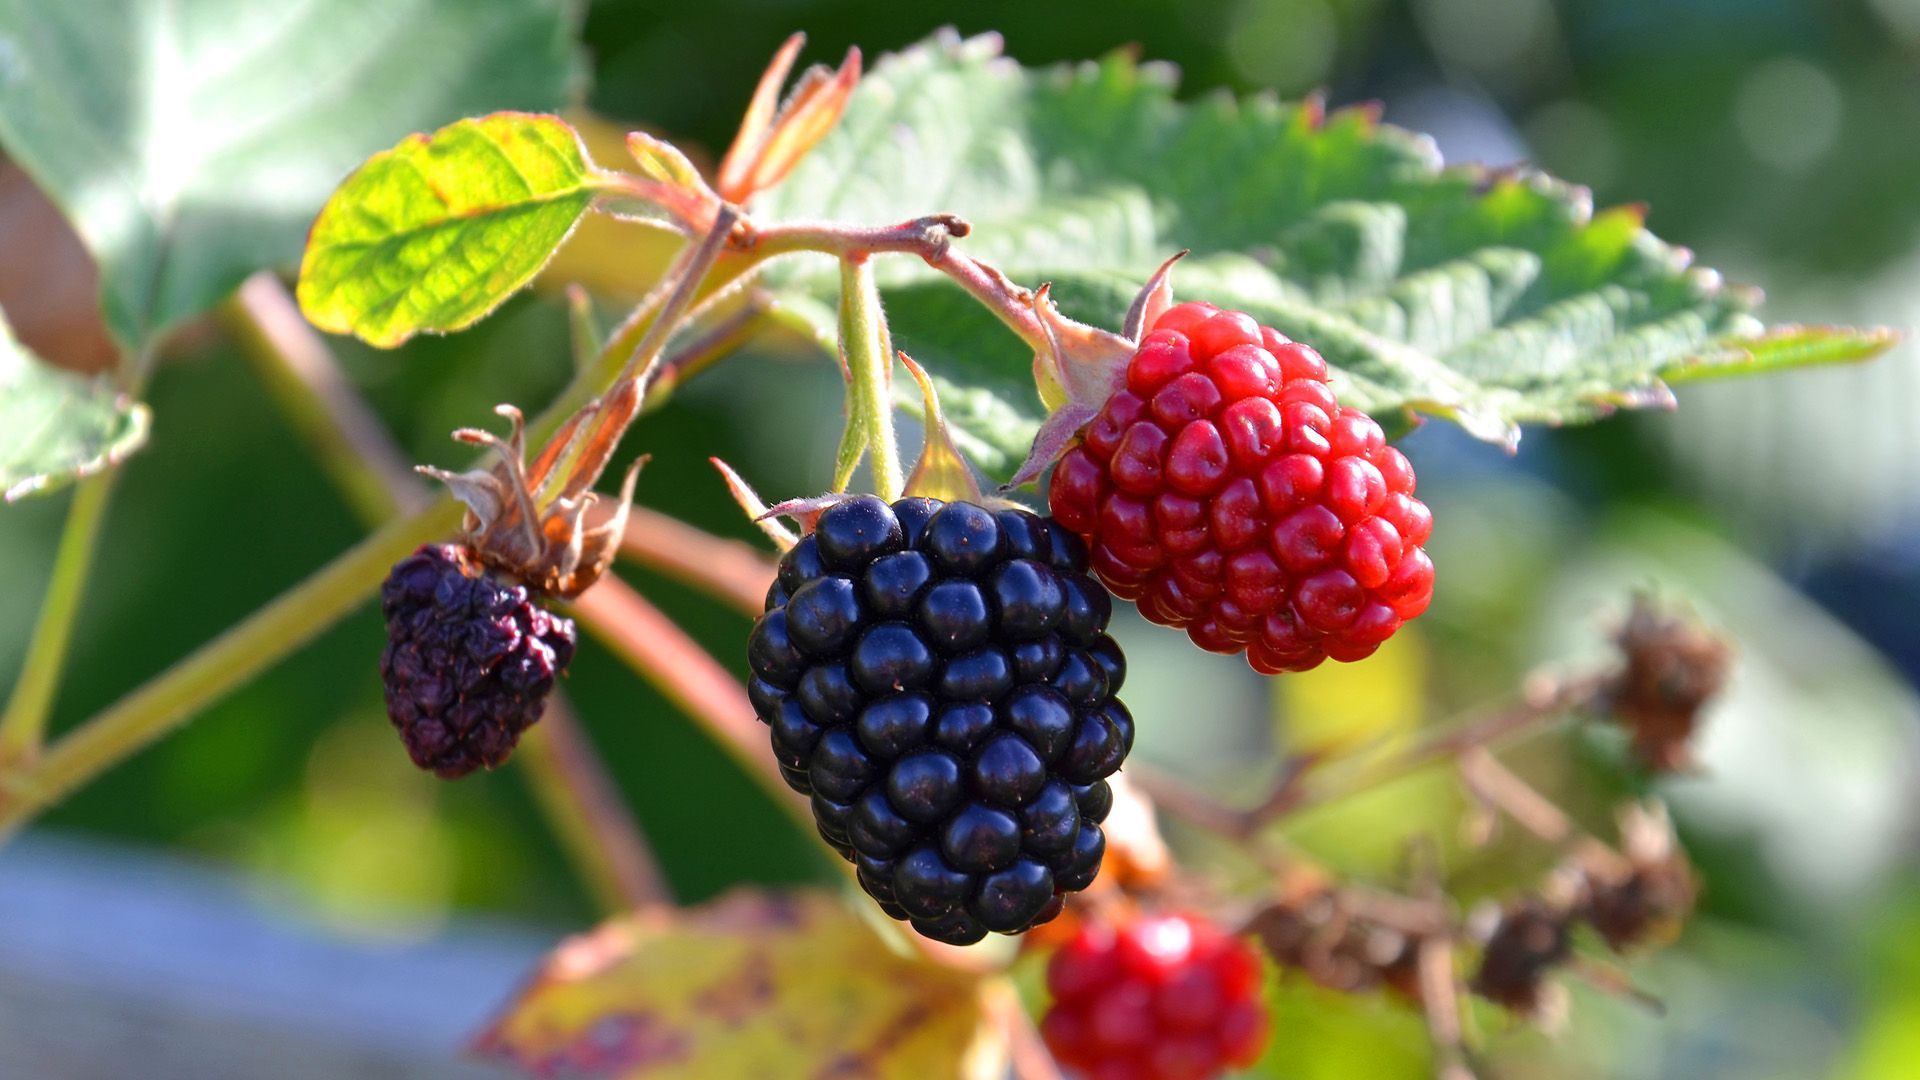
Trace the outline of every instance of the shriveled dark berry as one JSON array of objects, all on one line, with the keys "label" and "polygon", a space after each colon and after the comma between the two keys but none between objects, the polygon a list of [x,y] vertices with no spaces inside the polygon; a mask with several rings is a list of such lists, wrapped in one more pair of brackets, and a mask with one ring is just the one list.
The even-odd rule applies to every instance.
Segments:
[{"label": "shriveled dark berry", "polygon": [[[395,565],[381,588],[381,600],[389,638],[380,666],[389,716],[415,764],[448,779],[500,765],[510,755],[523,731],[539,719],[555,681],[571,661],[575,646],[574,624],[541,608],[527,588],[491,577],[461,545],[425,545]],[[756,666],[796,679],[804,667],[784,635],[784,620],[763,620],[750,646]],[[757,679],[756,701],[777,706],[777,688]]]},{"label": "shriveled dark berry", "polygon": [[891,504],[861,496],[834,504],[784,560],[748,647],[751,701],[769,730],[782,777],[810,799],[822,839],[856,865],[858,881],[887,914],[940,941],[969,945],[991,932],[1018,933],[1058,916],[1066,893],[1085,888],[1098,872],[1106,843],[1099,825],[1112,801],[1104,779],[1118,769],[1132,738],[1132,719],[1113,697],[1125,670],[1118,647],[1106,633],[1112,598],[1090,572],[1085,544],[1059,525],[1026,511],[908,497]]}]

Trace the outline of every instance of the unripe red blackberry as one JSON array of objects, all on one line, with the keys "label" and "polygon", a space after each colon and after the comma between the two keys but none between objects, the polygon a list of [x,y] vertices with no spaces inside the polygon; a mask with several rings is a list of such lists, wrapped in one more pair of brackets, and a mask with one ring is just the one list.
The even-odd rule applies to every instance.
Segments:
[{"label": "unripe red blackberry", "polygon": [[1245,651],[1252,666],[1266,673],[1306,670],[1328,657],[1345,661],[1362,659],[1429,604],[1434,567],[1422,548],[1433,527],[1430,511],[1416,498],[1413,468],[1366,413],[1338,406],[1321,356],[1242,313],[1195,302],[1178,305],[1162,314],[1128,361],[1124,382],[1055,467],[1049,493],[1053,516],[1088,541],[1094,570],[1117,596],[1135,601],[1148,619],[1185,630],[1201,648],[1229,654]]},{"label": "unripe red blackberry", "polygon": [[381,588],[381,600],[390,639],[380,662],[388,714],[416,765],[446,778],[460,777],[480,767],[494,768],[507,759],[523,731],[539,719],[556,677],[570,663],[576,643],[574,623],[538,607],[526,586],[506,583],[485,572],[461,545],[431,543],[396,564]]},{"label": "unripe red blackberry", "polygon": [[1044,1040],[1062,1067],[1091,1080],[1122,1076],[1134,1080],[1206,1080],[1229,1069],[1251,1066],[1265,1046],[1269,1023],[1260,996],[1261,972],[1254,950],[1202,919],[1181,915],[1140,919],[1116,929],[1091,923],[1051,957],[1046,979],[1053,999],[1041,1025]]},{"label": "unripe red blackberry", "polygon": [[810,797],[821,837],[858,868],[858,880],[887,914],[938,940],[968,945],[991,931],[1017,934],[1058,915],[1066,893],[1086,888],[1098,872],[1106,844],[1099,825],[1112,801],[1105,779],[1117,769],[1133,743],[1134,721],[1114,696],[1124,677],[1124,659],[1105,629],[1112,609],[1109,594],[1087,573],[1084,547],[1069,532],[1027,511],[910,497],[891,504],[863,495],[836,503],[783,559],[749,644],[750,694],[789,786]]}]

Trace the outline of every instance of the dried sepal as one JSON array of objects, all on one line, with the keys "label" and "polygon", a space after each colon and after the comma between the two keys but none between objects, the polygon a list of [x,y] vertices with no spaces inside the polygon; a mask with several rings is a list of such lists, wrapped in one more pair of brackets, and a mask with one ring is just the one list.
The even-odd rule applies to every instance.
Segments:
[{"label": "dried sepal", "polygon": [[1171,271],[1174,264],[1187,253],[1181,252],[1166,260],[1144,285],[1123,317],[1121,334],[1097,328],[1064,317],[1050,297],[1050,286],[1043,285],[1031,295],[1032,310],[1043,336],[1032,365],[1037,391],[1050,413],[1040,426],[1027,459],[1018,468],[1009,486],[1017,487],[1037,480],[1071,447],[1083,429],[1096,418],[1108,400],[1124,386],[1127,367],[1145,331],[1172,303]]},{"label": "dried sepal", "polygon": [[744,479],[734,469],[718,457],[708,459],[720,473],[732,496],[753,523],[783,552],[791,549],[800,540],[800,535],[778,520],[770,508]]},{"label": "dried sepal", "polygon": [[898,357],[917,384],[922,394],[925,435],[922,452],[904,487],[904,494],[952,501],[981,502],[982,493],[975,473],[955,443],[939,402],[937,392],[928,373],[906,353],[900,352]]},{"label": "dried sepal", "polygon": [[1548,1030],[1558,1030],[1565,1022],[1567,1001],[1565,989],[1551,978],[1573,959],[1572,936],[1573,910],[1540,896],[1521,896],[1498,907],[1483,908],[1471,922],[1483,945],[1480,965],[1468,984],[1474,993],[1521,1016]]},{"label": "dried sepal", "polygon": [[1150,797],[1129,779],[1126,773],[1118,772],[1106,779],[1112,795],[1112,806],[1102,825],[1108,842],[1101,877],[1111,879],[1122,889],[1149,890],[1158,888],[1169,882],[1174,870],[1172,857],[1159,828],[1157,813]]},{"label": "dried sepal", "polygon": [[1575,855],[1571,869],[1581,877],[1583,891],[1581,916],[1616,953],[1667,944],[1679,935],[1698,898],[1699,879],[1677,840],[1666,806],[1658,801],[1630,804],[1620,812],[1620,853],[1597,846]]},{"label": "dried sepal", "polygon": [[1412,1002],[1424,999],[1419,967],[1422,945],[1429,939],[1449,940],[1454,932],[1443,907],[1414,898],[1362,892],[1333,885],[1316,874],[1302,874],[1251,918],[1247,930],[1258,937],[1276,963],[1286,970],[1298,972],[1325,989],[1343,993],[1364,993],[1386,989]]},{"label": "dried sepal", "polygon": [[[609,567],[626,520],[642,458],[626,474],[615,511],[598,526],[588,527],[585,516],[601,497],[587,490],[605,466],[604,455],[588,459],[588,470],[572,471],[559,497],[542,500],[541,484],[555,466],[559,447],[571,439],[557,439],[531,468],[525,461],[524,417],[516,407],[502,404],[494,410],[510,422],[506,439],[481,429],[462,428],[453,433],[455,440],[493,450],[498,460],[494,468],[455,473],[427,466],[418,467],[419,472],[442,482],[468,509],[465,544],[483,564],[546,594],[569,599],[587,590]],[[577,433],[592,407],[575,416],[564,432]]]},{"label": "dried sepal", "polygon": [[1602,704],[1630,734],[1632,754],[1648,768],[1658,772],[1684,771],[1693,765],[1691,742],[1705,706],[1724,688],[1735,656],[1730,642],[1698,622],[1675,611],[1664,609],[1645,595],[1639,595],[1614,638],[1623,659],[1602,693]]},{"label": "dried sepal", "polygon": [[1171,276],[1174,265],[1189,254],[1189,250],[1183,249],[1166,259],[1142,288],[1129,308],[1122,325],[1122,336],[1130,341],[1137,343],[1165,312],[1173,306]]},{"label": "dried sepal", "polygon": [[784,517],[791,519],[800,526],[800,534],[804,536],[813,532],[821,515],[834,506],[858,496],[836,492],[815,496],[799,497],[782,501],[768,508],[757,518],[756,522]]},{"label": "dried sepal", "polygon": [[861,74],[860,50],[851,48],[837,72],[818,67],[806,72],[784,106],[779,105],[780,90],[791,71],[806,36],[796,33],[787,39],[764,72],[734,140],[722,162],[715,185],[720,198],[738,205],[777,183],[836,125]]}]

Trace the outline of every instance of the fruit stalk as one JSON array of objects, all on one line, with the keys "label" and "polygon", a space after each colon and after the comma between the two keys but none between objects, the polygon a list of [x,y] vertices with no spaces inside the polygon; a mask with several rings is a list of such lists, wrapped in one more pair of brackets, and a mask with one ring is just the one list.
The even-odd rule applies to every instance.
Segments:
[{"label": "fruit stalk", "polygon": [[841,360],[847,383],[845,431],[837,454],[833,491],[845,491],[863,454],[869,455],[874,492],[887,502],[899,498],[903,481],[894,424],[892,387],[893,349],[869,256],[853,255],[842,258],[839,324]]}]

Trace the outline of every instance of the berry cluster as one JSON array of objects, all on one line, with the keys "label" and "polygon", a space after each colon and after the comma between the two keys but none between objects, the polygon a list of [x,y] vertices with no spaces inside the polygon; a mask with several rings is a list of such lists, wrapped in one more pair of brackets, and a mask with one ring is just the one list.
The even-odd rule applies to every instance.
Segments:
[{"label": "berry cluster", "polygon": [[575,624],[539,608],[525,586],[504,583],[485,573],[461,545],[426,545],[394,566],[382,587],[381,596],[389,641],[380,662],[388,713],[416,766],[453,779],[481,767],[493,768],[506,761],[523,731],[539,719],[557,675],[567,667],[575,651]]},{"label": "berry cluster", "polygon": [[1050,497],[1053,516],[1089,541],[1094,570],[1116,595],[1136,601],[1147,619],[1186,630],[1200,648],[1230,654],[1245,650],[1252,666],[1265,673],[1306,670],[1328,657],[1347,662],[1364,658],[1429,604],[1434,567],[1421,547],[1432,529],[1431,513],[1416,498],[1413,468],[1366,413],[1337,405],[1322,357],[1244,314],[1196,301],[1164,312],[1128,363],[1125,387],[1112,396],[1053,473]]},{"label": "berry cluster", "polygon": [[858,867],[858,880],[888,914],[932,938],[957,944],[977,942],[989,931],[1017,934],[1059,914],[1065,893],[1084,889],[1097,874],[1106,844],[1100,823],[1113,802],[1106,778],[1118,768],[1134,741],[1134,721],[1114,696],[1124,677],[1124,658],[1106,631],[1112,599],[1086,571],[1085,549],[1069,532],[1027,511],[910,497],[891,504],[863,495],[837,503],[821,515],[814,531],[785,556],[749,644],[752,698],[788,784],[810,798],[821,837]]},{"label": "berry cluster", "polygon": [[1046,979],[1054,1000],[1042,1023],[1042,1035],[1060,1064],[1096,1080],[1206,1080],[1231,1067],[1247,1067],[1259,1057],[1267,1035],[1266,1015],[1259,997],[1260,967],[1254,951],[1204,920],[1182,915],[1141,919],[1117,929],[1090,924],[1051,957]]}]

